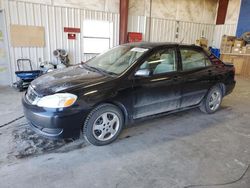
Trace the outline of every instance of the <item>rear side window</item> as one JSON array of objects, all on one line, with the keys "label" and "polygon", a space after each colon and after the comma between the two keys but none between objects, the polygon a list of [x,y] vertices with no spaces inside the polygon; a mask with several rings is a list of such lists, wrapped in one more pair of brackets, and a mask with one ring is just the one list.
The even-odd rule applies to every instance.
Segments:
[{"label": "rear side window", "polygon": [[202,52],[190,49],[182,49],[180,50],[182,61],[182,66],[183,70],[189,70],[199,68],[205,67],[211,65],[211,63],[207,56]]}]

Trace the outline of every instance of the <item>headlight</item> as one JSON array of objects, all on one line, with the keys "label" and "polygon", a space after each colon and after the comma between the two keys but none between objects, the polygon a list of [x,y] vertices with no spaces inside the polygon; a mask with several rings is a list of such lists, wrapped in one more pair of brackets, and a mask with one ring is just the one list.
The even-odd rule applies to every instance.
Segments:
[{"label": "headlight", "polygon": [[74,104],[77,98],[77,96],[73,94],[67,93],[56,93],[58,94],[49,95],[42,98],[37,102],[37,106],[51,108],[59,108],[68,107]]}]

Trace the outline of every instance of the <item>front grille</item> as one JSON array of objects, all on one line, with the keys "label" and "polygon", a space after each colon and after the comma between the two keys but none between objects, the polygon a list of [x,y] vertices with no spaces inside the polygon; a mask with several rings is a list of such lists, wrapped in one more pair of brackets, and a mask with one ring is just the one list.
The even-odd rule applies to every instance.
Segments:
[{"label": "front grille", "polygon": [[32,87],[33,86],[29,86],[26,94],[26,98],[31,104],[35,104],[38,99],[38,95]]}]

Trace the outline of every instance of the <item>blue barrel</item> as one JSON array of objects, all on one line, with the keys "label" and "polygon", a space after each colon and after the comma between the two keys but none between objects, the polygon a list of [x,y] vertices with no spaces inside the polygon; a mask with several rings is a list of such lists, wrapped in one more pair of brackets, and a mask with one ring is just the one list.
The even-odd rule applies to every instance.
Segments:
[{"label": "blue barrel", "polygon": [[212,48],[211,46],[210,50],[212,54],[213,54],[218,58],[220,58],[220,49],[216,48]]}]

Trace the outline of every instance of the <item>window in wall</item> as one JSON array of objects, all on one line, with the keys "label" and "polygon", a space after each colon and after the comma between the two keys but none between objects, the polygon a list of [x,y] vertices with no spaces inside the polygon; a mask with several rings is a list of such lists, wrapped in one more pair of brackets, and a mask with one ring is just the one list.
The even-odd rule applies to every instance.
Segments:
[{"label": "window in wall", "polygon": [[111,22],[105,21],[85,20],[83,26],[83,49],[84,53],[93,54],[98,54],[103,52],[107,50],[112,47],[113,39],[113,23]]},{"label": "window in wall", "polygon": [[160,50],[152,54],[140,67],[140,69],[147,69],[150,71],[150,75],[153,75],[165,73],[172,72],[177,70],[176,61],[175,50],[173,49],[163,49],[165,50]]},{"label": "window in wall", "polygon": [[197,68],[205,67],[211,65],[211,64],[210,60],[206,57],[204,53],[190,49],[182,49],[180,50],[181,54],[182,62],[182,66],[183,70],[189,70]]}]

